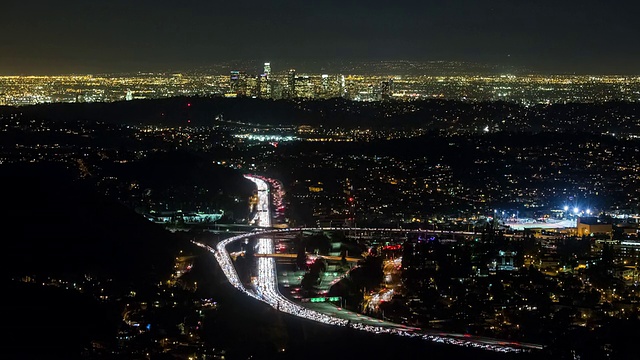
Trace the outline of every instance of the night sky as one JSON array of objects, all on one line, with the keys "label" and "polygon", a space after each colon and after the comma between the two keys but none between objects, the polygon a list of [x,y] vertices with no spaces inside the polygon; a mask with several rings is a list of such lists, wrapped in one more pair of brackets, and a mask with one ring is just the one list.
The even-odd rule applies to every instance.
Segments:
[{"label": "night sky", "polygon": [[231,1],[169,0],[3,0],[0,6],[0,74],[57,74],[122,71],[148,71],[186,69],[234,59],[252,59],[275,62],[280,58],[292,61],[317,60],[456,60],[526,67],[537,71],[553,73],[593,73],[640,74],[640,1],[552,0],[477,0],[403,1],[373,0],[356,2],[327,0],[237,0]]}]

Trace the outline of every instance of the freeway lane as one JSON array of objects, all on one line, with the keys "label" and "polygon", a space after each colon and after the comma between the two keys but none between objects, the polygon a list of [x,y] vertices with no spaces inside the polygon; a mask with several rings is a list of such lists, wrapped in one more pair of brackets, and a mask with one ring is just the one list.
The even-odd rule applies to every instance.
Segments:
[{"label": "freeway lane", "polygon": [[[352,320],[349,314],[346,319],[337,315],[333,312],[324,313],[322,308],[313,309],[302,306],[284,297],[279,291],[274,257],[258,256],[258,274],[257,279],[250,288],[245,288],[238,276],[230,256],[226,248],[232,242],[245,239],[254,236],[258,238],[257,253],[265,255],[274,253],[274,247],[273,240],[266,235],[287,233],[300,231],[337,230],[342,231],[350,229],[340,228],[307,228],[289,229],[284,229],[260,230],[231,237],[219,242],[214,248],[205,244],[192,241],[197,245],[202,247],[213,253],[223,272],[231,284],[240,291],[247,295],[264,302],[280,311],[315,321],[338,326],[348,326],[352,328],[373,333],[386,333],[410,337],[418,337],[428,341],[482,349],[506,353],[515,353],[541,349],[542,345],[534,344],[507,342],[496,339],[476,337],[465,334],[443,333],[437,333],[425,331],[415,331],[402,325],[385,322],[383,326],[371,318],[356,315]],[[270,227],[271,223],[269,212],[269,193],[267,184],[264,180],[244,175],[258,186],[259,210],[256,216],[260,226]],[[387,231],[408,231],[400,229],[383,229]],[[357,227],[352,230],[365,230]],[[372,231],[378,231],[381,229],[368,229]]]},{"label": "freeway lane", "polygon": [[261,227],[271,227],[270,204],[269,196],[270,198],[269,186],[265,180],[249,175],[244,175],[244,177],[251,181],[255,183],[257,188],[258,202],[256,209],[256,213],[253,222],[257,225]]}]

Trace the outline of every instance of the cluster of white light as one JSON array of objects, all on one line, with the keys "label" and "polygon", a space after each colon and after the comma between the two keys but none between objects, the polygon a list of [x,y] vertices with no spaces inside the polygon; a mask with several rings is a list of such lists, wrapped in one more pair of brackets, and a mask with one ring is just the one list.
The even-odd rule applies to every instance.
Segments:
[{"label": "cluster of white light", "polygon": [[[516,353],[525,352],[529,350],[506,345],[506,343],[501,344],[499,340],[488,339],[484,340],[469,336],[465,336],[460,334],[446,334],[441,335],[427,334],[409,331],[397,328],[387,328],[359,323],[352,323],[351,328],[378,334],[384,333],[407,337],[418,338],[429,341],[467,347],[471,347],[498,352],[509,353]],[[532,346],[536,348],[542,347]]]},{"label": "cluster of white light", "polygon": [[[581,215],[586,213],[587,215],[591,215],[592,213],[591,209],[587,208],[588,209],[581,209],[578,207],[573,207],[573,209],[572,210],[574,215]],[[569,212],[570,208],[566,204],[563,208],[563,209],[565,212]]]},{"label": "cluster of white light", "polygon": [[244,177],[255,183],[257,187],[258,200],[257,209],[255,216],[253,220],[258,226],[263,227],[271,227],[271,221],[269,205],[269,186],[266,181],[260,178],[249,175],[245,175]]},{"label": "cluster of white light", "polygon": [[255,175],[251,175],[252,177],[260,179],[265,181],[270,184],[270,190],[272,197],[272,201],[277,212],[281,212],[284,211],[283,200],[284,196],[284,192],[282,184],[278,180],[270,178]]},{"label": "cluster of white light", "polygon": [[[277,279],[275,265],[275,259],[261,256],[258,260],[258,280],[256,286],[256,290],[260,299],[277,309],[284,312],[316,321],[328,324],[344,326],[348,324],[346,320],[333,317],[301,306],[291,301],[280,294],[277,285]],[[271,254],[274,250],[272,240],[268,238],[259,238],[257,254]]]},{"label": "cluster of white light", "polygon": [[233,136],[237,138],[247,139],[253,141],[276,141],[280,142],[293,141],[299,140],[299,138],[295,136],[288,135],[282,136],[284,135],[279,135],[257,134],[234,134]]},{"label": "cluster of white light", "polygon": [[391,300],[394,294],[394,290],[392,289],[385,289],[379,293],[375,294],[372,296],[370,301],[368,307],[374,310],[377,310],[381,302],[387,302]]}]

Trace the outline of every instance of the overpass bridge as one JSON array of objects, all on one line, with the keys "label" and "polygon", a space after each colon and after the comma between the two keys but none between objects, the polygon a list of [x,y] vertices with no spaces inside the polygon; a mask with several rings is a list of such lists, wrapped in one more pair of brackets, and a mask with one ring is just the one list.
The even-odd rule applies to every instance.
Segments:
[{"label": "overpass bridge", "polygon": [[[293,259],[297,258],[297,254],[292,254],[272,253],[267,253],[263,254],[255,254],[256,257],[282,258],[286,258]],[[341,261],[342,257],[338,256],[318,255],[313,255],[324,259],[335,261]],[[349,257],[345,257],[346,261],[349,262],[356,263],[363,258]]]}]

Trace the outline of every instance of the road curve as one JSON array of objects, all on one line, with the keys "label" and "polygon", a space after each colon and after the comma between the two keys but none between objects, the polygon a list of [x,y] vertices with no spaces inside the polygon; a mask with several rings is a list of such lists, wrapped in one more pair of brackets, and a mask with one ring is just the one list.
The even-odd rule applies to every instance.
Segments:
[{"label": "road curve", "polygon": [[[409,337],[420,337],[424,340],[461,346],[478,348],[505,353],[516,353],[542,349],[542,345],[524,343],[506,342],[496,339],[470,336],[466,334],[438,333],[423,331],[414,331],[401,326],[395,327],[385,327],[353,322],[318,312],[304,307],[295,303],[282,295],[278,288],[275,260],[273,257],[258,257],[258,274],[257,279],[249,289],[244,286],[236,271],[226,247],[233,242],[251,237],[258,237],[257,254],[274,254],[274,246],[273,241],[268,235],[301,231],[329,231],[333,230],[380,231],[404,232],[412,230],[398,229],[340,228],[286,228],[284,229],[258,230],[230,237],[218,243],[215,248],[205,244],[193,241],[193,243],[213,253],[227,279],[236,289],[249,296],[266,303],[280,311],[300,317],[327,324],[338,326],[348,326],[352,328],[373,333],[387,333]],[[248,175],[244,176],[254,182],[258,188],[258,211],[256,215],[257,222],[261,227],[271,227],[271,221],[269,213],[269,195],[268,184],[262,179]],[[418,232],[453,233],[434,230],[413,230]]]}]

